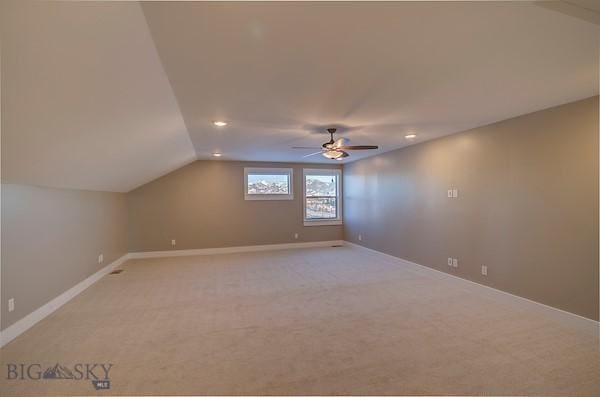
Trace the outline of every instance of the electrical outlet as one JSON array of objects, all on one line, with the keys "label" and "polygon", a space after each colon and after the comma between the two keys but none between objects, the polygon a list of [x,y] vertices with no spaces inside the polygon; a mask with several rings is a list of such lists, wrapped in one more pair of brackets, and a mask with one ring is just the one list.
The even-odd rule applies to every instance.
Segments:
[{"label": "electrical outlet", "polygon": [[100,254],[98,257],[98,263],[101,263],[99,264],[103,263],[104,260],[103,255],[104,254]]},{"label": "electrical outlet", "polygon": [[447,196],[448,198],[452,198],[453,196],[453,191],[452,189],[448,189],[447,192]]},{"label": "electrical outlet", "polygon": [[482,265],[481,268],[481,274],[487,276],[487,267],[486,265]]},{"label": "electrical outlet", "polygon": [[299,234],[297,233],[295,233],[294,236],[295,239],[298,239],[299,238]]},{"label": "electrical outlet", "polygon": [[8,311],[10,312],[14,311],[15,307],[15,302],[14,298],[10,298],[8,301]]},{"label": "electrical outlet", "polygon": [[360,233],[358,236],[358,240],[361,241],[362,241],[362,236]]},{"label": "electrical outlet", "polygon": [[176,240],[174,239],[171,240],[171,245],[174,246],[176,246]]},{"label": "electrical outlet", "polygon": [[453,198],[457,198],[458,196],[458,189],[453,189],[452,192],[452,196]]},{"label": "electrical outlet", "polygon": [[456,268],[457,266],[458,268],[458,260],[457,258],[453,258],[452,261],[452,266]]},{"label": "electrical outlet", "polygon": [[447,260],[448,266],[452,266],[453,265],[453,261],[452,258],[448,258]]}]

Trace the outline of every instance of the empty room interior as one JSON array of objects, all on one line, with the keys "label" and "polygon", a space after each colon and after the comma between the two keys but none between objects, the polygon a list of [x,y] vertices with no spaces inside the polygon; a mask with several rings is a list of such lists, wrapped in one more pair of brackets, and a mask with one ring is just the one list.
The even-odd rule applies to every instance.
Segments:
[{"label": "empty room interior", "polygon": [[543,1],[256,2],[200,1],[8,1],[0,1],[1,151],[0,396],[141,395],[247,395],[600,396],[599,299],[599,86],[600,3],[595,0]]}]

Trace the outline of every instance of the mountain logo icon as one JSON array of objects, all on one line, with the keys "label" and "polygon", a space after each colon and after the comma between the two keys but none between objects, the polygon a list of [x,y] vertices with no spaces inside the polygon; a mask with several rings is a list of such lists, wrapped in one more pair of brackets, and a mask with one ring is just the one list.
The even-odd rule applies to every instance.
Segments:
[{"label": "mountain logo icon", "polygon": [[70,369],[57,363],[56,363],[54,367],[48,367],[44,372],[42,376],[43,379],[73,379],[74,375]]}]

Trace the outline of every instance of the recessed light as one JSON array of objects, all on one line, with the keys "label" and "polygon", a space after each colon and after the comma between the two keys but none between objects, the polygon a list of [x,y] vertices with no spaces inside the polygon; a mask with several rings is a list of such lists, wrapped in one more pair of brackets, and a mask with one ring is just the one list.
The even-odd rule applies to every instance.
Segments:
[{"label": "recessed light", "polygon": [[409,139],[413,139],[417,137],[417,135],[412,133],[404,136],[406,137],[404,138]]},{"label": "recessed light", "polygon": [[221,157],[222,155],[222,153],[216,152],[211,155],[214,157]]},{"label": "recessed light", "polygon": [[227,125],[227,122],[223,121],[214,121],[211,123],[215,126],[219,127],[223,127]]}]

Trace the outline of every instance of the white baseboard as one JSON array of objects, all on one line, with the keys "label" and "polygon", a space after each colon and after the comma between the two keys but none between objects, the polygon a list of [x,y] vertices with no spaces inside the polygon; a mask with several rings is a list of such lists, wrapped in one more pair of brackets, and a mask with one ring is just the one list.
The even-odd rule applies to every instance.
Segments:
[{"label": "white baseboard", "polygon": [[448,280],[453,280],[463,287],[471,291],[484,295],[489,298],[511,305],[513,305],[521,309],[530,310],[538,314],[588,334],[598,336],[600,331],[600,322],[569,312],[553,307],[482,284],[413,262],[379,251],[356,244],[348,241],[344,241],[344,245],[367,251],[376,254],[401,265],[409,267],[413,271]]},{"label": "white baseboard", "polygon": [[288,249],[306,248],[325,247],[329,247],[333,245],[344,245],[344,241],[340,240],[334,240],[332,241],[319,241],[313,242],[291,243],[277,244],[244,246],[215,248],[193,249],[181,250],[159,251],[138,252],[129,254],[129,259],[157,258],[168,257],[203,255],[224,254],[235,253],[265,251]]},{"label": "white baseboard", "polygon": [[129,254],[125,254],[118,259],[103,268],[82,281],[63,293],[8,327],[0,333],[0,347],[5,345],[43,319],[55,311],[63,305],[116,268],[129,259]]}]

